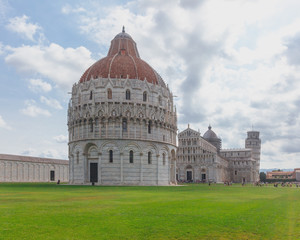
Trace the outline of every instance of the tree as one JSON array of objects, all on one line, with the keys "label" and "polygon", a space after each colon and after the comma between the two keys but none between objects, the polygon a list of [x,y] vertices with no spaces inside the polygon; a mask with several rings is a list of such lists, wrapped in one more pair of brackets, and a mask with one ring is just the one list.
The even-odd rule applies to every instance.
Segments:
[{"label": "tree", "polygon": [[266,174],[264,172],[260,172],[260,181],[262,182],[266,182]]}]

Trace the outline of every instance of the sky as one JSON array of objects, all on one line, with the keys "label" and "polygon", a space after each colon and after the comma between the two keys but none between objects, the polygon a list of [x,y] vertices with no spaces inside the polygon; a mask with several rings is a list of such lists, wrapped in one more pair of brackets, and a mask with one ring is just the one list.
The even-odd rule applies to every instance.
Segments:
[{"label": "sky", "polygon": [[209,124],[222,141],[223,148],[243,148],[247,131],[254,130],[259,131],[262,142],[261,168],[300,168],[300,0],[175,0],[87,1],[69,0],[62,1],[44,0],[0,0],[0,153],[68,159],[67,109],[72,85],[78,81],[85,70],[96,61],[106,56],[111,41],[125,26],[125,30],[136,42],[141,58],[147,62],[161,75],[173,93],[178,115],[178,131],[186,129],[188,125],[203,135],[206,131]]}]

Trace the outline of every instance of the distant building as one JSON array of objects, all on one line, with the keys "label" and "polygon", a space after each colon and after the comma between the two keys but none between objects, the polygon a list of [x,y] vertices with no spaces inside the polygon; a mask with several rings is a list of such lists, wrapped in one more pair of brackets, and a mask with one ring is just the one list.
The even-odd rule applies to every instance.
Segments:
[{"label": "distant building", "polygon": [[204,182],[210,181],[217,182],[231,181],[234,182],[254,182],[259,181],[260,151],[261,147],[261,142],[258,131],[251,131],[247,132],[247,137],[245,141],[245,148],[241,149],[221,149],[222,141],[213,131],[210,125],[202,138],[200,133],[192,129],[188,126],[188,128],[178,134],[177,167],[176,172],[177,180],[181,181]]},{"label": "distant building", "polygon": [[68,182],[69,179],[68,174],[69,161],[65,160],[60,160],[56,159],[33,157],[14,155],[0,154],[0,182],[55,182],[59,180],[62,182]]},{"label": "distant building", "polygon": [[267,180],[276,180],[280,181],[281,180],[300,181],[300,168],[295,168],[294,171],[286,171],[276,170],[269,172],[267,172],[266,177]]}]

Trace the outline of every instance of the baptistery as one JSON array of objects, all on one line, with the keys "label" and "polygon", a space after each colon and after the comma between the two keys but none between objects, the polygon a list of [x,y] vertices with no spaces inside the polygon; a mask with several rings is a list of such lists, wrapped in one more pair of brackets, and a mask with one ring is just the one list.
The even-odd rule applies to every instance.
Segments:
[{"label": "baptistery", "polygon": [[111,43],[107,56],[96,62],[85,71],[78,82],[73,85],[71,98],[69,103],[68,112],[69,148],[69,184],[122,185],[164,185],[175,184],[177,119],[175,106],[173,104],[173,95],[161,77],[151,66],[141,59],[135,42],[130,35],[126,33],[123,26],[123,31],[115,36]]}]

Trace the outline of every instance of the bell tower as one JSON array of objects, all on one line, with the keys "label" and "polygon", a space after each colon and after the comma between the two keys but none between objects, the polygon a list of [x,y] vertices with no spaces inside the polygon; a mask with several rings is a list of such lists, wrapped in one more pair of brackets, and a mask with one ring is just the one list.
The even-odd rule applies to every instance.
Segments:
[{"label": "bell tower", "polygon": [[259,134],[261,134],[257,131],[253,131],[253,130],[247,132],[247,137],[245,140],[245,148],[252,149],[252,157],[255,161],[254,172],[254,181],[259,181],[259,175],[260,163],[261,145],[261,139],[259,138]]}]

